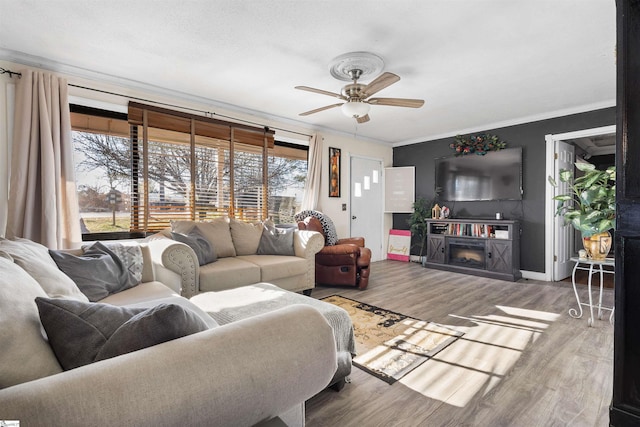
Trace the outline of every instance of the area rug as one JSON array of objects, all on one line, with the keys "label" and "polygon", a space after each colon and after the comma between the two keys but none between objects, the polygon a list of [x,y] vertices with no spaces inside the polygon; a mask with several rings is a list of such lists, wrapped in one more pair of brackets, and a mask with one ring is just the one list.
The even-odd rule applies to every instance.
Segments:
[{"label": "area rug", "polygon": [[379,378],[390,384],[395,382],[429,359],[459,338],[463,333],[442,325],[414,318],[337,295],[332,295],[321,300],[341,307],[347,311],[353,323],[356,342],[357,355],[353,360],[354,365]]}]

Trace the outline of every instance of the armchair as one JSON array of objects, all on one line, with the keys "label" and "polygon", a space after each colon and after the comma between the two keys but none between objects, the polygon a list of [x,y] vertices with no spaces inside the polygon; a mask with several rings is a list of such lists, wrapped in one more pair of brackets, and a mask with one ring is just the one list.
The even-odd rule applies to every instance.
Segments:
[{"label": "armchair", "polygon": [[[327,245],[315,254],[315,272],[316,284],[325,285],[341,285],[354,286],[362,290],[367,289],[370,270],[371,251],[364,246],[364,237],[353,237],[349,238],[338,239],[334,245]],[[321,222],[316,216],[309,216],[298,222],[298,229],[321,232],[326,239],[326,234]]]}]

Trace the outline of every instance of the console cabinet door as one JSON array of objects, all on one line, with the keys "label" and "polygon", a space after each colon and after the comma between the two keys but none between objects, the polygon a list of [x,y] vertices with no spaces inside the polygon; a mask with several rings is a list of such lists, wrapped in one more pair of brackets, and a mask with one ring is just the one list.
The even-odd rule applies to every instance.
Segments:
[{"label": "console cabinet door", "polygon": [[427,256],[426,261],[436,263],[445,263],[445,240],[444,236],[439,236],[429,235],[427,243]]},{"label": "console cabinet door", "polygon": [[490,239],[489,238],[487,246],[487,270],[504,273],[512,273],[513,268],[512,265],[512,243],[510,240]]}]

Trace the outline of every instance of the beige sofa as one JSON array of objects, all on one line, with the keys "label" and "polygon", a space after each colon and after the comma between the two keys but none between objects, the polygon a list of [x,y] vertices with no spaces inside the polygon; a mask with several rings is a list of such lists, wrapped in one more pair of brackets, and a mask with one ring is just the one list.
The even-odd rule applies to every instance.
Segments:
[{"label": "beige sofa", "polygon": [[[289,291],[310,293],[315,286],[315,254],[324,247],[324,238],[320,233],[303,230],[290,230],[293,234],[293,255],[263,255],[257,254],[263,229],[262,224],[244,222],[233,219],[220,218],[213,221],[202,222],[182,221],[173,224],[172,230],[168,229],[147,238],[154,266],[160,280],[166,283],[177,284],[183,296],[189,298],[202,292],[219,291],[235,288],[261,282],[267,282]],[[214,246],[218,261],[203,265],[198,265],[198,258],[194,251],[186,244],[171,239],[171,231],[186,233],[194,229],[198,228],[202,234]]]},{"label": "beige sofa", "polygon": [[69,278],[60,272],[44,247],[29,241],[9,241],[0,238],[0,384],[0,420],[21,420],[23,426],[58,426],[121,425],[151,426],[201,425],[212,426],[249,426],[280,418],[288,425],[304,425],[304,401],[328,385],[337,368],[335,342],[331,327],[316,309],[303,305],[294,305],[220,326],[199,308],[157,280],[148,245],[142,245],[143,263],[142,284],[111,295],[98,302],[131,307],[153,307],[162,302],[178,304],[197,314],[211,328],[198,333],[66,371],[62,370],[43,333],[34,299],[39,296],[81,300],[86,298]]}]

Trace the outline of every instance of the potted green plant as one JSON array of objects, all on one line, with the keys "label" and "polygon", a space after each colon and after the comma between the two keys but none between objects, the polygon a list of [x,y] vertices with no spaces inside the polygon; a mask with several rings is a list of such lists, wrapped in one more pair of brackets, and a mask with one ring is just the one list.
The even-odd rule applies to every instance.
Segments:
[{"label": "potted green plant", "polygon": [[[611,235],[608,231],[615,228],[615,182],[616,178],[615,165],[603,170],[597,170],[594,165],[585,163],[575,163],[576,168],[585,174],[574,179],[573,171],[562,169],[559,175],[559,181],[568,184],[569,193],[556,195],[553,199],[558,202],[556,216],[564,215],[565,223],[570,223],[575,229],[581,232],[584,246],[590,258],[597,259],[605,259],[611,246]],[[553,177],[549,177],[549,182],[555,187],[559,186]]]},{"label": "potted green plant", "polygon": [[411,247],[418,246],[420,247],[419,257],[421,263],[423,260],[423,252],[426,245],[428,226],[427,220],[431,218],[431,208],[432,202],[422,197],[418,197],[413,204],[413,212],[407,221],[409,225],[412,235],[418,238],[418,242]]}]

